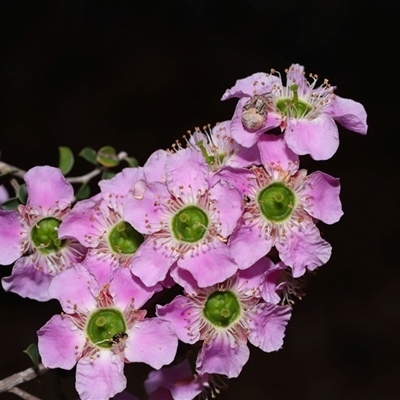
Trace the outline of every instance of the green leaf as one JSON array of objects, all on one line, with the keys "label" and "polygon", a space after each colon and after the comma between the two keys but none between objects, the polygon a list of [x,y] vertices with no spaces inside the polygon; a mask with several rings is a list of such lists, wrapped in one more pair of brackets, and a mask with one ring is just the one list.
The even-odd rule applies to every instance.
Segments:
[{"label": "green leaf", "polygon": [[139,165],[139,164],[138,160],[133,157],[125,157],[124,159],[128,164],[131,167],[138,167]]},{"label": "green leaf", "polygon": [[14,197],[5,201],[2,205],[3,210],[17,210],[19,205],[21,204],[18,198],[19,197]]},{"label": "green leaf", "polygon": [[40,361],[40,357],[37,346],[36,344],[32,343],[23,351],[25,353],[30,357],[33,363],[35,368],[38,368]]},{"label": "green leaf", "polygon": [[90,188],[87,183],[84,183],[78,190],[75,197],[76,197],[77,200],[81,200],[86,199],[90,196]]},{"label": "green leaf", "polygon": [[116,174],[113,172],[108,170],[104,170],[102,173],[102,179],[105,180],[113,178]]},{"label": "green leaf", "polygon": [[72,168],[74,164],[74,157],[72,151],[67,147],[61,146],[57,149],[59,149],[59,167],[63,174],[63,175],[67,175],[70,171]]},{"label": "green leaf", "polygon": [[18,190],[18,197],[19,201],[23,204],[26,204],[27,200],[27,193],[26,184],[21,184]]},{"label": "green leaf", "polygon": [[110,146],[104,146],[98,151],[97,156],[97,162],[102,165],[106,167],[114,167],[118,165],[119,161],[114,148]]},{"label": "green leaf", "polygon": [[79,156],[83,158],[87,161],[95,165],[97,165],[97,158],[96,160],[97,155],[95,150],[91,148],[87,147],[83,148],[79,154]]}]

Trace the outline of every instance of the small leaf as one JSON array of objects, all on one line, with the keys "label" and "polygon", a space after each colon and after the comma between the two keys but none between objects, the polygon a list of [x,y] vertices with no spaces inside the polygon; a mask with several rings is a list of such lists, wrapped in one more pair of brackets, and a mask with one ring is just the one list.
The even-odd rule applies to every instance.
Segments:
[{"label": "small leaf", "polygon": [[72,168],[74,164],[74,157],[72,151],[67,147],[61,146],[57,149],[59,149],[59,167],[63,174],[63,175],[67,175],[70,171]]},{"label": "small leaf", "polygon": [[118,165],[119,161],[114,148],[110,146],[104,146],[98,151],[97,156],[97,162],[106,167],[114,167]]},{"label": "small leaf", "polygon": [[27,193],[26,184],[21,184],[18,190],[18,197],[19,201],[23,204],[26,204],[27,198]]},{"label": "small leaf", "polygon": [[102,173],[102,179],[105,180],[113,178],[116,174],[113,172],[108,170],[104,170]]},{"label": "small leaf", "polygon": [[40,361],[40,357],[37,346],[36,344],[32,343],[23,351],[25,353],[30,357],[33,363],[35,368],[38,368]]},{"label": "small leaf", "polygon": [[133,157],[125,157],[124,159],[128,164],[131,167],[138,167],[139,165],[139,164],[138,160]]},{"label": "small leaf", "polygon": [[95,165],[97,165],[97,158],[96,160],[97,155],[95,150],[91,148],[87,147],[83,148],[79,154],[79,156],[83,158],[87,161]]},{"label": "small leaf", "polygon": [[90,196],[90,188],[87,183],[84,183],[78,190],[75,196],[77,200],[81,200],[86,199]]},{"label": "small leaf", "polygon": [[14,197],[5,201],[1,206],[3,210],[17,210],[19,205],[21,204],[18,198],[19,197]]}]

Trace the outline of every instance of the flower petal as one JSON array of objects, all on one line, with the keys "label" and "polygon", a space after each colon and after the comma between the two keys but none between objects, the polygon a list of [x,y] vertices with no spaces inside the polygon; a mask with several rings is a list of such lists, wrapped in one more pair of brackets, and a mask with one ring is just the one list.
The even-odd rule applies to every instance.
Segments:
[{"label": "flower petal", "polygon": [[246,342],[239,340],[235,342],[226,332],[217,332],[216,336],[211,341],[206,344],[204,343],[198,355],[196,365],[196,369],[200,374],[209,373],[213,373],[227,375],[228,378],[234,378],[239,375],[243,367],[249,358],[249,349]]},{"label": "flower petal", "polygon": [[102,195],[108,206],[118,211],[120,205],[124,204],[126,197],[128,193],[139,179],[144,179],[144,172],[142,167],[138,167],[136,168],[124,168],[121,172],[117,174],[111,179],[102,180],[98,183],[100,187]]},{"label": "flower petal", "polygon": [[0,264],[5,265],[11,264],[22,255],[21,246],[21,242],[27,234],[21,235],[23,232],[23,227],[20,215],[17,211],[4,211],[0,210]]},{"label": "flower petal", "polygon": [[177,259],[177,254],[167,249],[167,251],[161,243],[154,243],[153,239],[150,237],[145,240],[135,252],[135,256],[132,260],[130,267],[132,274],[140,278],[145,285],[152,286],[165,279],[170,267]]},{"label": "flower petal", "polygon": [[72,202],[74,194],[73,187],[67,181],[58,168],[47,166],[39,166],[31,169],[25,174],[24,179],[26,183],[28,196],[27,206],[40,207],[45,211],[48,209],[58,209],[63,210]]},{"label": "flower petal", "polygon": [[85,259],[82,263],[95,278],[98,283],[100,287],[110,282],[111,277],[114,270],[118,264],[113,258],[113,254],[102,254],[104,253],[97,254],[97,250],[89,251]]},{"label": "flower petal", "polygon": [[[311,174],[307,178],[307,189],[303,192],[309,196],[310,196],[310,200],[305,204],[305,210],[312,216],[328,224],[332,224],[340,220],[343,213],[339,196],[340,190],[340,180],[322,172],[317,171]],[[312,202],[312,206],[308,205]]]},{"label": "flower petal", "polygon": [[234,147],[234,154],[227,160],[226,165],[235,168],[245,168],[253,165],[257,165],[261,164],[260,156],[259,151],[256,145],[251,147],[247,148],[236,143]]},{"label": "flower petal", "polygon": [[198,150],[190,148],[185,148],[169,156],[166,162],[165,170],[166,172],[168,189],[174,196],[182,198],[185,203],[193,202],[196,197],[199,193],[204,193],[209,187],[208,177],[209,173],[209,168],[202,154]]},{"label": "flower petal", "polygon": [[328,105],[324,110],[326,113],[334,118],[334,120],[341,124],[345,128],[358,133],[363,134],[367,133],[368,126],[366,121],[367,117],[366,111],[362,104],[352,100],[335,96],[335,100]]},{"label": "flower petal", "polygon": [[164,205],[171,197],[166,185],[163,183],[157,182],[147,183],[141,180],[135,184],[135,186],[129,194],[125,206],[124,215],[124,219],[128,222],[138,231],[144,234],[151,234],[163,228],[159,221],[164,221],[165,217],[166,208]]},{"label": "flower petal", "polygon": [[216,215],[219,223],[220,229],[218,233],[224,238],[226,238],[231,234],[243,212],[243,198],[241,193],[232,184],[228,184],[228,182],[221,180],[214,185],[209,191],[210,197],[213,201],[215,205]]},{"label": "flower petal", "polygon": [[126,341],[125,358],[131,362],[143,362],[157,369],[172,362],[176,353],[178,343],[178,339],[169,322],[158,318],[151,318],[136,323],[128,333],[128,337]]},{"label": "flower petal", "polygon": [[[278,281],[277,282],[278,278],[286,268],[286,265],[282,262],[278,262],[277,264],[273,264],[264,274],[262,278],[262,282],[259,287],[260,292],[261,296],[267,303],[277,304],[281,301],[280,296],[275,291],[280,288]],[[269,258],[264,258],[260,260],[268,259]]]},{"label": "flower petal", "polygon": [[249,291],[253,294],[257,288],[259,288],[262,282],[264,274],[274,268],[275,268],[275,264],[267,257],[263,257],[250,267],[244,270],[241,270],[237,275],[237,284],[241,289],[243,291]]},{"label": "flower petal", "polygon": [[154,293],[162,290],[161,284],[150,287],[144,285],[139,279],[132,275],[131,271],[126,268],[119,268],[114,271],[110,284],[110,293],[113,297],[115,306],[121,309],[125,309],[129,304],[130,306],[132,300],[135,300],[133,304],[135,309],[139,309],[141,307],[152,297]]},{"label": "flower petal", "polygon": [[84,332],[78,329],[74,324],[71,319],[66,316],[55,315],[37,332],[38,336],[38,348],[43,364],[48,368],[60,368],[68,370],[72,369],[76,363],[78,358],[81,354],[86,343]]},{"label": "flower petal", "polygon": [[291,306],[278,306],[264,303],[257,306],[257,312],[252,312],[251,317],[248,322],[250,328],[249,337],[249,341],[254,345],[266,352],[278,351],[282,347],[285,328],[291,316]]},{"label": "flower petal", "polygon": [[288,119],[288,125],[285,131],[285,139],[288,145],[293,152],[300,155],[310,154],[314,160],[326,160],[332,157],[335,153],[339,145],[339,140],[338,129],[332,118],[325,114],[321,114],[316,118],[311,120],[303,119]]},{"label": "flower petal", "polygon": [[280,258],[284,263],[292,268],[293,277],[297,278],[303,275],[307,269],[311,271],[327,262],[331,255],[332,248],[330,244],[321,238],[319,231],[314,224],[310,223],[300,229],[294,226],[287,235],[285,240],[277,243],[276,246],[280,254]]},{"label": "flower petal", "polygon": [[274,84],[280,83],[280,79],[273,75],[267,74],[263,72],[259,72],[245,78],[237,80],[235,84],[232,88],[226,90],[221,99],[222,100],[226,100],[232,98],[252,97],[253,96],[267,93],[271,91]]},{"label": "flower petal", "polygon": [[88,270],[83,265],[77,264],[64,271],[59,275],[54,278],[49,288],[49,293],[51,297],[59,300],[63,309],[67,313],[72,313],[76,312],[76,306],[81,310],[92,310],[96,308],[96,304],[95,294],[98,289],[98,284],[94,276],[90,274]]},{"label": "flower petal", "polygon": [[126,388],[127,381],[123,371],[124,367],[124,361],[120,354],[114,354],[109,350],[100,350],[95,357],[85,357],[79,360],[76,371],[76,388],[82,400],[107,400]]},{"label": "flower petal", "polygon": [[226,167],[215,175],[213,181],[216,182],[220,179],[225,180],[235,187],[242,193],[246,195],[250,195],[254,190],[256,179],[254,173],[246,169],[241,169]]},{"label": "flower petal", "polygon": [[196,324],[198,311],[196,306],[190,298],[179,295],[172,300],[172,302],[164,306],[156,305],[156,312],[159,317],[170,322],[178,337],[182,342],[192,344],[196,342],[200,339],[200,334],[199,329],[192,329],[192,325]]},{"label": "flower petal", "polygon": [[73,208],[64,218],[59,227],[58,232],[59,239],[68,237],[77,239],[83,246],[90,247],[97,247],[99,241],[99,237],[104,234],[104,230],[102,222],[104,217],[97,207],[101,198],[99,195],[95,197],[77,202]]},{"label": "flower petal", "polygon": [[170,154],[166,151],[161,149],[152,153],[146,162],[144,166],[144,171],[147,182],[159,181],[164,183],[166,182],[165,169],[165,165],[167,158]]},{"label": "flower petal", "polygon": [[232,276],[237,271],[238,267],[236,263],[231,256],[227,245],[217,239],[212,243],[201,246],[199,249],[194,250],[192,253],[188,252],[177,261],[178,266],[190,272],[196,280],[200,288],[201,287],[207,287],[223,281]]},{"label": "flower petal", "polygon": [[194,293],[198,291],[199,287],[196,280],[190,272],[182,268],[178,267],[177,263],[174,263],[171,267],[170,271],[170,275],[174,282],[183,287],[185,292],[188,293]]},{"label": "flower petal", "polygon": [[14,266],[11,275],[2,279],[2,285],[4,290],[16,293],[21,296],[39,301],[47,301],[51,298],[48,291],[50,283],[55,276],[48,273],[47,268],[37,269],[31,258],[33,256],[25,256],[18,260]]},{"label": "flower petal", "polygon": [[278,166],[285,171],[290,171],[292,176],[298,169],[299,158],[287,145],[283,134],[277,136],[270,134],[263,134],[258,141],[258,146],[260,153],[262,163],[269,174],[272,176],[274,171]]},{"label": "flower petal", "polygon": [[232,234],[228,244],[233,257],[240,269],[246,269],[254,264],[269,252],[273,244],[272,238],[266,237],[264,231],[256,224],[250,225],[252,226],[243,225]]}]

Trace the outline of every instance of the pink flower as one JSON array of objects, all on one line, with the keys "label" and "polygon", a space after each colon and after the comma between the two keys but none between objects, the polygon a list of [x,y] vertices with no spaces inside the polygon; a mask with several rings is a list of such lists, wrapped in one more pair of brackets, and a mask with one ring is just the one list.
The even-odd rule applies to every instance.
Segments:
[{"label": "pink flower", "polygon": [[240,99],[237,105],[231,125],[232,136],[236,141],[244,146],[249,147],[256,143],[263,132],[279,126],[285,134],[285,140],[292,151],[299,155],[310,154],[315,160],[322,160],[329,159],[337,150],[339,143],[338,129],[334,121],[339,123],[346,128],[361,134],[367,134],[366,111],[360,103],[334,95],[332,88],[326,79],[320,87],[315,88],[317,81],[317,75],[311,75],[311,84],[304,76],[304,67],[293,63],[287,72],[286,86],[283,85],[280,74],[272,69],[271,74],[257,73],[244,79],[238,80],[235,85],[224,93],[222,100],[235,97]]},{"label": "pink flower", "polygon": [[331,247],[320,235],[314,220],[321,220],[328,224],[336,223],[343,214],[339,197],[340,187],[339,180],[321,172],[315,172],[307,176],[307,170],[298,170],[298,157],[286,145],[282,136],[266,135],[260,137],[259,146],[263,167],[255,167],[251,171],[227,170],[220,172],[221,176],[231,180],[248,197],[241,223],[231,236],[229,242],[231,253],[240,267],[246,269],[270,251],[275,245],[282,261],[292,268],[294,278],[303,275],[306,269],[312,270],[328,261],[331,254]]},{"label": "pink flower", "polygon": [[251,165],[255,165],[260,164],[260,158],[257,146],[255,145],[250,148],[244,147],[236,142],[232,137],[230,130],[231,121],[223,121],[211,129],[208,126],[203,128],[204,132],[197,128],[193,134],[188,139],[189,146],[201,152],[210,168],[214,173],[226,166],[238,168],[245,168]]},{"label": "pink flower", "polygon": [[289,305],[293,306],[295,302],[292,297],[295,297],[301,300],[305,295],[306,280],[302,277],[297,279],[293,278],[291,268],[286,266],[282,261],[275,264],[267,258],[265,257],[259,260],[258,263],[262,261],[269,264],[262,276],[261,282],[259,286],[260,295],[266,302],[274,304]]},{"label": "pink flower", "polygon": [[99,283],[106,283],[113,270],[118,267],[128,267],[135,263],[137,249],[145,238],[138,232],[124,219],[126,199],[129,191],[139,179],[144,179],[143,168],[126,168],[110,180],[103,180],[99,182],[101,193],[89,199],[78,202],[60,225],[59,234],[61,238],[75,238],[89,250],[83,263],[96,277]]},{"label": "pink flower", "polygon": [[148,236],[137,252],[138,261],[132,267],[132,273],[137,276],[147,285],[152,285],[164,279],[172,264],[177,261],[178,267],[190,271],[200,286],[204,287],[224,280],[235,273],[238,267],[230,255],[226,242],[242,212],[242,196],[238,190],[221,179],[210,187],[209,168],[200,152],[189,148],[168,156],[165,165],[166,183],[139,181],[129,194],[125,210],[125,219],[138,231]]},{"label": "pink flower", "polygon": [[238,376],[249,357],[248,340],[254,345],[266,352],[279,350],[282,346],[285,328],[291,314],[291,308],[287,306],[281,306],[265,303],[260,297],[258,288],[265,270],[265,264],[261,261],[247,270],[238,272],[235,276],[222,283],[205,288],[197,288],[193,293],[189,293],[185,296],[178,296],[169,304],[157,307],[157,315],[171,321],[179,339],[186,343],[194,344],[200,340],[203,344],[197,358],[196,369],[200,375],[209,374],[222,374],[231,379]]},{"label": "pink flower", "polygon": [[108,399],[126,388],[126,379],[123,372],[124,362],[143,362],[157,369],[173,360],[176,352],[178,341],[168,322],[157,318],[145,319],[146,311],[138,309],[156,292],[160,290],[161,286],[146,287],[137,279],[133,277],[129,270],[120,268],[115,271],[109,284],[99,286],[95,278],[81,265],[77,264],[53,279],[49,289],[50,296],[59,300],[65,313],[53,316],[49,322],[38,331],[39,341],[38,345],[43,364],[49,368],[61,368],[69,370],[77,363],[76,376],[76,389],[82,399]]},{"label": "pink flower", "polygon": [[66,180],[59,169],[47,166],[41,166],[30,169],[25,176],[28,197],[26,206],[20,205],[18,211],[0,211],[0,264],[10,264],[17,260],[14,266],[11,276],[2,279],[4,289],[14,292],[23,297],[27,297],[41,301],[49,300],[48,287],[53,277],[74,263],[82,261],[86,251],[76,240],[61,240],[58,236],[58,229],[61,222],[69,211],[71,202],[73,198],[73,188]]}]

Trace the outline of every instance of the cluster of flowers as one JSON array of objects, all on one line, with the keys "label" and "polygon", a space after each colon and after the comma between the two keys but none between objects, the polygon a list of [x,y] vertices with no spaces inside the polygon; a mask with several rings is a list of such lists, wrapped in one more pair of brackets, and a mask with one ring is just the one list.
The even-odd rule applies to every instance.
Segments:
[{"label": "cluster of flowers", "polygon": [[[151,398],[190,399],[205,391],[213,395],[220,385],[218,375],[233,378],[238,376],[249,357],[248,341],[266,352],[280,350],[285,329],[291,315],[291,294],[296,293],[296,279],[328,262],[332,246],[322,238],[316,225],[319,220],[329,224],[337,222],[342,215],[339,180],[322,172],[309,173],[299,167],[299,155],[309,154],[315,160],[328,159],[336,152],[339,142],[336,121],[348,129],[364,134],[367,130],[365,110],[361,104],[336,96],[328,82],[316,88],[317,76],[305,79],[303,66],[294,64],[286,72],[286,87],[277,72],[259,73],[238,81],[221,99],[239,98],[233,118],[203,131],[198,129],[186,139],[186,145],[176,144],[173,151],[159,150],[152,154],[143,167],[125,168],[112,179],[99,181],[100,193],[73,206],[74,191],[59,169],[47,166],[34,167],[24,176],[28,195],[26,205],[20,205],[18,211],[0,211],[0,264],[15,263],[11,276],[3,278],[3,289],[40,301],[59,299],[64,312],[55,316],[38,331],[39,349],[44,365],[50,368],[76,369],[76,388],[82,399],[107,399],[124,390],[127,382],[123,371],[125,362],[145,362],[155,369],[144,384]],[[146,303],[157,293],[178,284],[183,290],[169,304],[156,305],[156,317],[146,318]],[[193,345],[194,363],[176,357],[178,341]],[[279,260],[266,257],[272,250],[279,252]],[[172,366],[159,369],[175,360]]]}]

